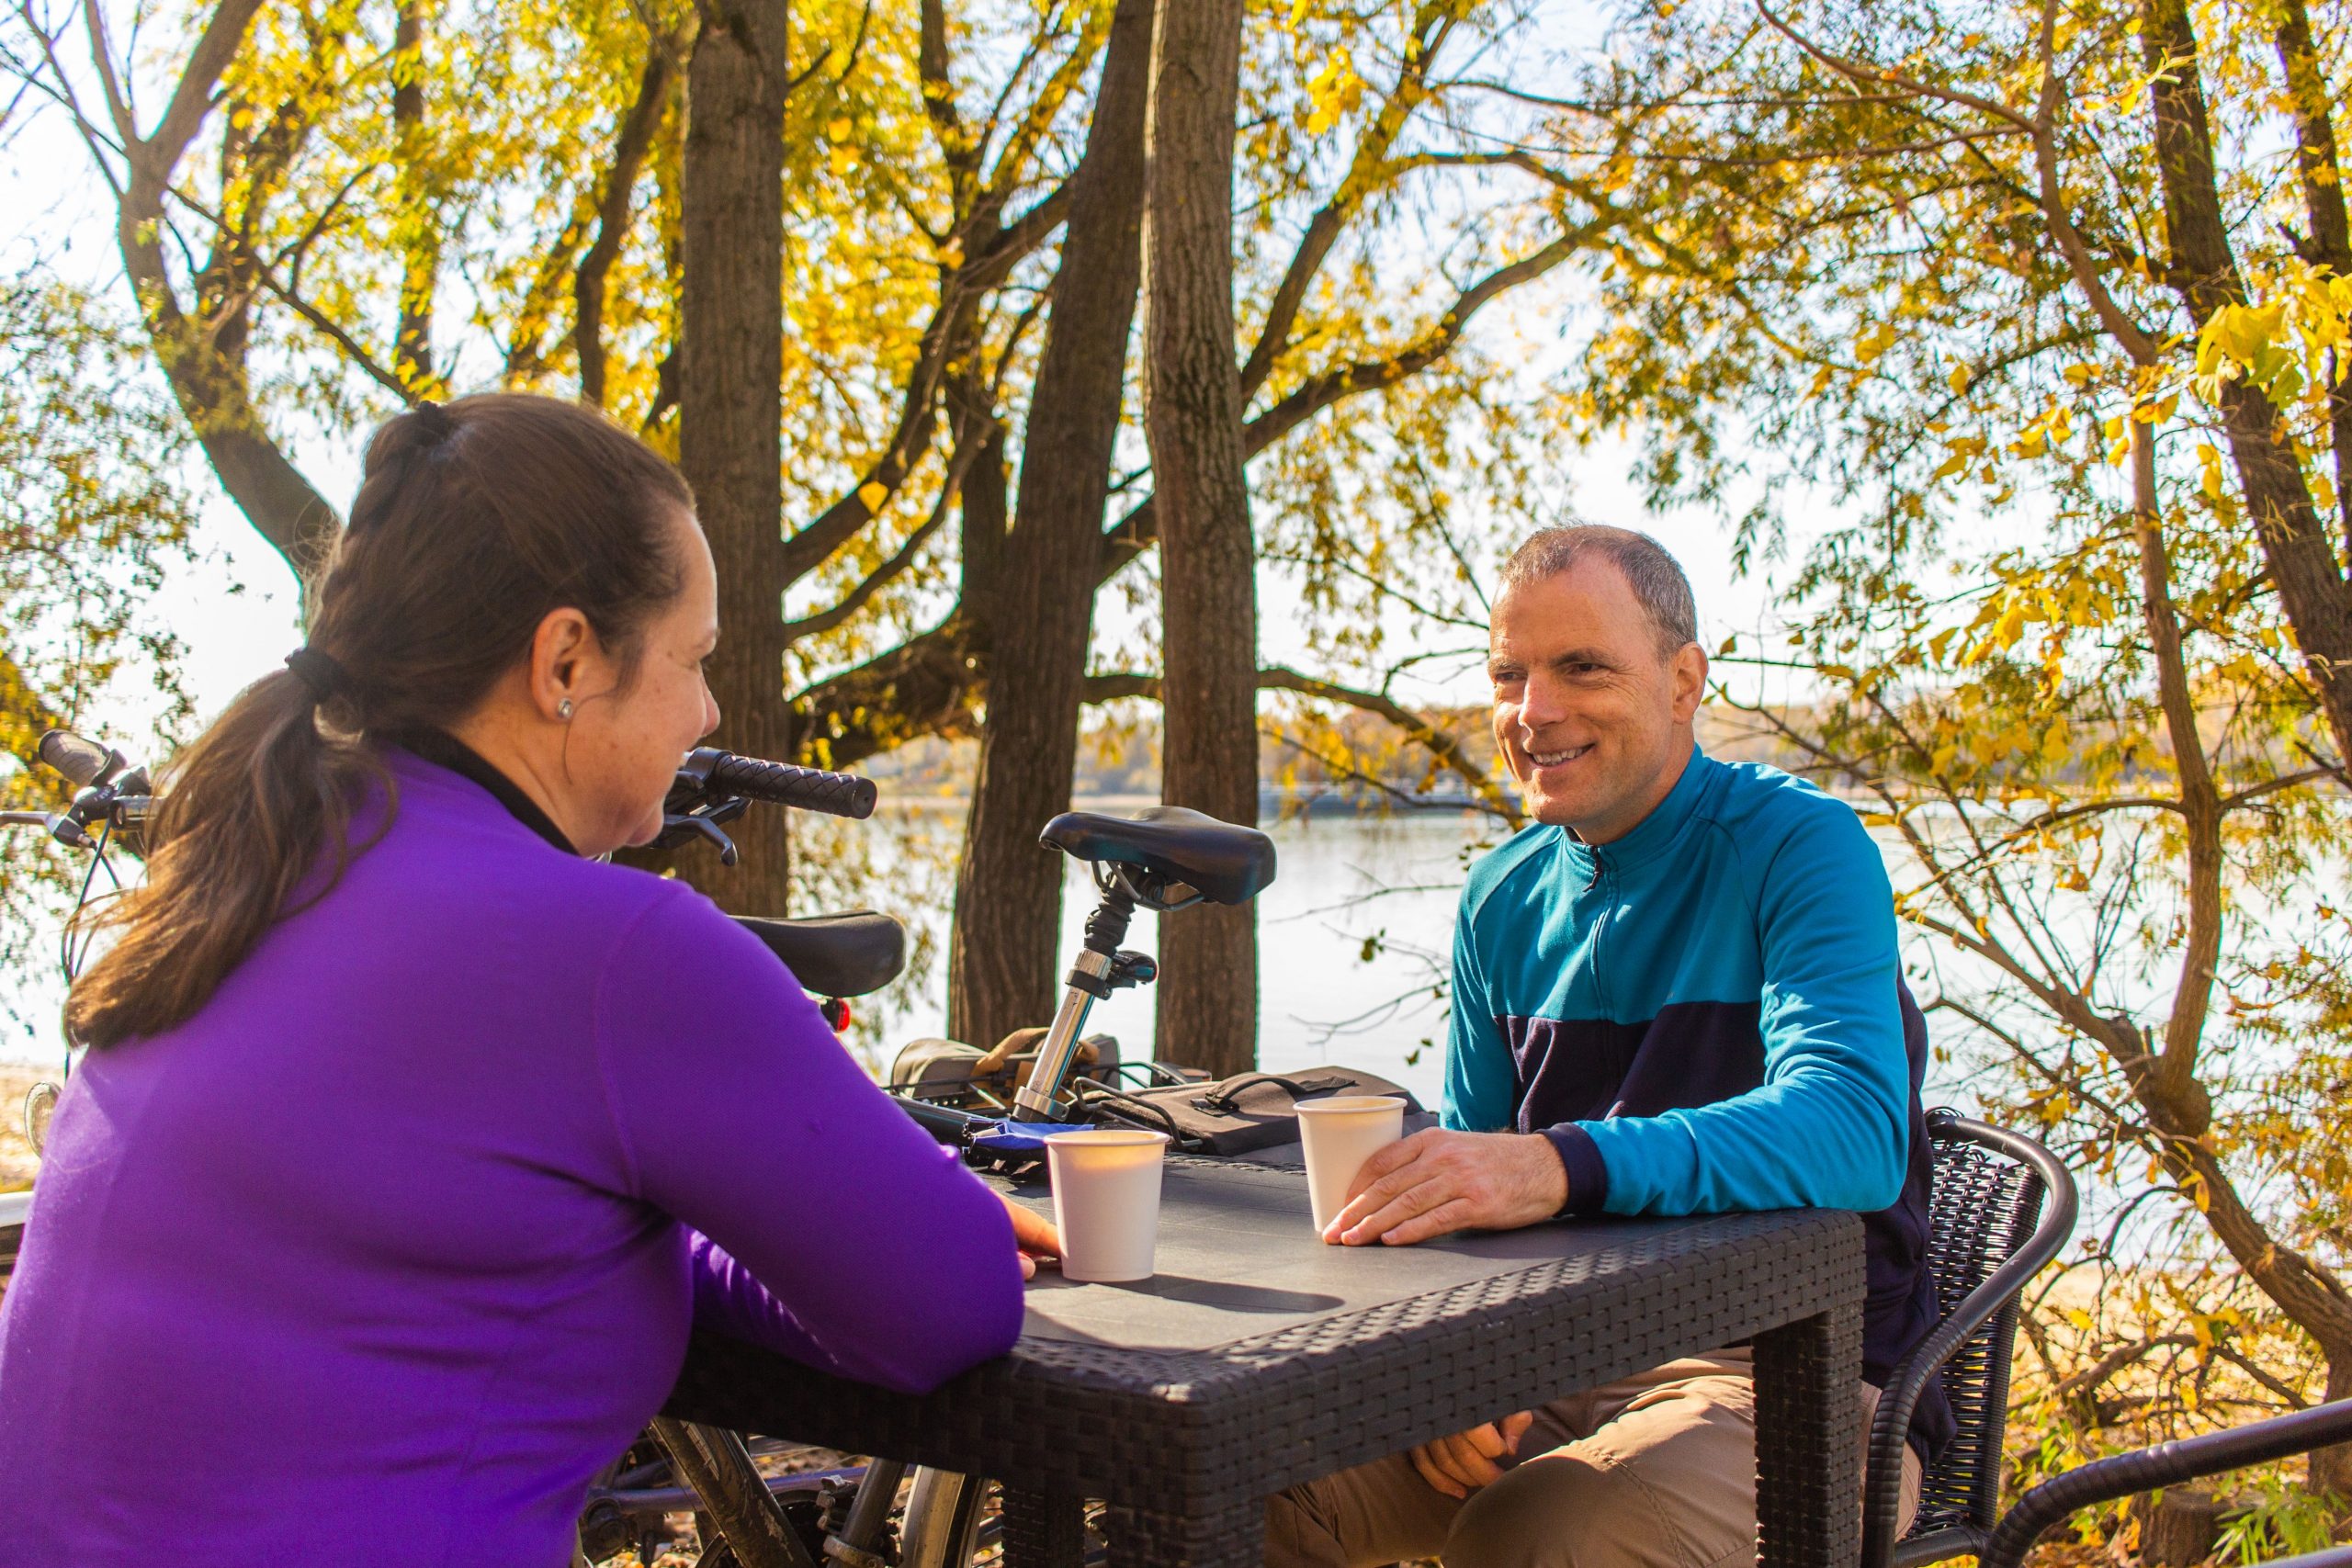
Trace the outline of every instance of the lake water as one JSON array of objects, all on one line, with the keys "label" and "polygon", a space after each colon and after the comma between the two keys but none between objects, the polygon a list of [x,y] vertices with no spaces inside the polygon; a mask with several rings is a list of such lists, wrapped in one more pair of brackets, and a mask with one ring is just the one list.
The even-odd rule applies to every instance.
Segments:
[{"label": "lake water", "polygon": [[[1275,1072],[1333,1062],[1360,1066],[1405,1085],[1433,1104],[1442,1076],[1445,1003],[1434,989],[1446,975],[1455,906],[1468,856],[1498,837],[1496,825],[1476,814],[1447,812],[1393,817],[1330,813],[1262,823],[1278,845],[1278,878],[1259,898],[1261,1067]],[[952,896],[952,857],[962,814],[944,802],[937,807],[887,809],[864,827],[875,860],[842,890],[844,896],[901,916],[932,952],[858,1030],[860,1047],[878,1067],[899,1041],[944,1032],[945,1016],[944,910]],[[1154,1035],[1154,993],[1148,987],[1116,993],[1090,1014],[1088,1032],[1114,1033],[1128,1061],[1149,1055]],[[1096,895],[1080,863],[1073,862],[1064,887],[1062,953],[1074,955]],[[1126,946],[1156,953],[1160,921],[1187,919],[1181,910],[1168,916],[1137,915]],[[893,882],[940,890],[910,905],[894,897]],[[831,845],[807,845],[803,863]]]},{"label": "lake water", "polygon": [[[1334,1063],[1362,1067],[1406,1086],[1434,1106],[1442,1079],[1447,1000],[1435,989],[1446,977],[1458,895],[1469,863],[1503,836],[1501,825],[1476,812],[1419,812],[1396,816],[1328,814],[1261,821],[1278,846],[1278,879],[1259,897],[1260,1066],[1272,1072]],[[945,1018],[944,922],[953,899],[953,862],[963,822],[961,807],[887,806],[854,840],[829,836],[802,845],[802,867],[822,855],[840,864],[865,856],[836,895],[835,903],[871,905],[899,916],[916,936],[917,957],[908,976],[888,995],[865,1003],[853,1042],[877,1074],[904,1040],[944,1032]],[[1155,1010],[1152,989],[1138,987],[1096,1005],[1086,1028],[1115,1034],[1128,1061],[1150,1055]],[[1928,1103],[1976,1107],[1966,1085],[1970,1053],[1951,1051],[1956,1026],[1947,1016],[1932,1027],[1944,1048],[1928,1068]],[[1074,862],[1065,881],[1061,953],[1075,953],[1096,894]],[[1160,919],[1182,920],[1181,911],[1168,917],[1137,916],[1127,946],[1156,952]],[[1874,829],[1883,852],[1905,853],[1891,834]]]},{"label": "lake water", "polygon": [[[1499,836],[1499,826],[1477,813],[1425,812],[1396,816],[1325,814],[1262,823],[1278,844],[1279,875],[1259,900],[1261,1066],[1276,1071],[1335,1063],[1363,1067],[1404,1085],[1433,1105],[1442,1078],[1446,1003],[1437,989],[1447,971],[1457,897],[1468,861]],[[907,922],[913,939],[910,973],[887,994],[859,1002],[851,1043],[877,1074],[905,1040],[944,1032],[945,1019],[945,928],[964,817],[960,801],[889,805],[865,824],[841,824],[801,818],[795,914],[858,905],[884,909]],[[3,979],[28,1025],[0,1033],[0,1059],[51,1066],[58,1060],[55,976],[46,966]],[[1149,1055],[1154,1035],[1154,991],[1138,987],[1096,1006],[1087,1029],[1116,1035],[1127,1060]],[[1080,863],[1071,862],[1065,886],[1061,953],[1074,953],[1095,894]],[[1938,1100],[1969,1105],[1957,1066],[1940,1065],[1930,1090]],[[1160,919],[1184,919],[1183,914],[1136,917],[1126,945],[1156,952]]]}]

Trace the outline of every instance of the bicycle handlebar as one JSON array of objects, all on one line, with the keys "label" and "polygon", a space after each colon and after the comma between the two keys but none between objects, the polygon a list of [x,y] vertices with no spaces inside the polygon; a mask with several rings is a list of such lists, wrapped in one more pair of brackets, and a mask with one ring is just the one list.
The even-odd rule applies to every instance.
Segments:
[{"label": "bicycle handlebar", "polygon": [[54,728],[45,731],[37,741],[36,755],[41,761],[79,787],[87,787],[107,783],[127,764],[119,752],[63,729]]},{"label": "bicycle handlebar", "polygon": [[865,777],[793,766],[704,748],[692,752],[682,773],[694,773],[717,792],[855,819],[869,818],[879,798],[875,781]]}]

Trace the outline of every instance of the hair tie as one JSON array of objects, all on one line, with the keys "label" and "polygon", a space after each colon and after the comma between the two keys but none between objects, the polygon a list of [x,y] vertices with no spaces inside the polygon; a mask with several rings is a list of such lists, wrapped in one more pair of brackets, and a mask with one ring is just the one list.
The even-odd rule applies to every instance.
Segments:
[{"label": "hair tie", "polygon": [[442,404],[428,399],[419,400],[411,411],[428,442],[436,445],[447,439],[454,432],[455,426]]},{"label": "hair tie", "polygon": [[329,701],[345,682],[342,667],[330,656],[307,645],[286,656],[284,663],[311,692],[314,704]]}]

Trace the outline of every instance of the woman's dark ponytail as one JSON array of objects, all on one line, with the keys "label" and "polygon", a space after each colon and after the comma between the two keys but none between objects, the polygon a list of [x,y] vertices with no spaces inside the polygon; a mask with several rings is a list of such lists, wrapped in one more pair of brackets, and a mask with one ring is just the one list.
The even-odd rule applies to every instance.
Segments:
[{"label": "woman's dark ponytail", "polygon": [[299,897],[322,897],[359,850],[349,839],[353,812],[373,794],[384,799],[378,835],[398,807],[376,741],[455,724],[479,707],[499,678],[526,654],[536,627],[550,610],[575,607],[629,665],[641,626],[681,589],[682,574],[666,544],[674,515],[691,513],[692,495],[671,464],[594,411],[553,399],[492,393],[397,415],[374,434],[348,523],[314,595],[309,644],[248,689],[165,771],[144,885],[99,916],[117,940],[72,987],[65,1022],[75,1041],[98,1047],[160,1032],[190,1018]]}]

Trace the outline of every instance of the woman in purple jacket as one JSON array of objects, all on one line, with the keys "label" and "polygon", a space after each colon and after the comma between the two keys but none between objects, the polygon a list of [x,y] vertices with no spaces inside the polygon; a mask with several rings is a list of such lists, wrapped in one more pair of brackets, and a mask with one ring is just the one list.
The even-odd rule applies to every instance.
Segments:
[{"label": "woman in purple jacket", "polygon": [[564,1564],[587,1483],[659,1407],[696,1325],[750,1338],[845,1375],[918,1392],[1010,1347],[1020,1329],[1024,1258],[1052,1236],[973,1179],[870,1085],[773,956],[690,887],[591,858],[653,837],[676,763],[718,720],[701,671],[718,635],[713,566],[683,479],[661,457],[593,412],[553,400],[498,395],[419,407],[379,430],[333,567],[316,591],[309,646],[246,691],[176,764],[145,886],[120,906],[114,945],[73,989],[68,1024],[92,1049],[59,1107],[0,1333],[0,1563]]}]

